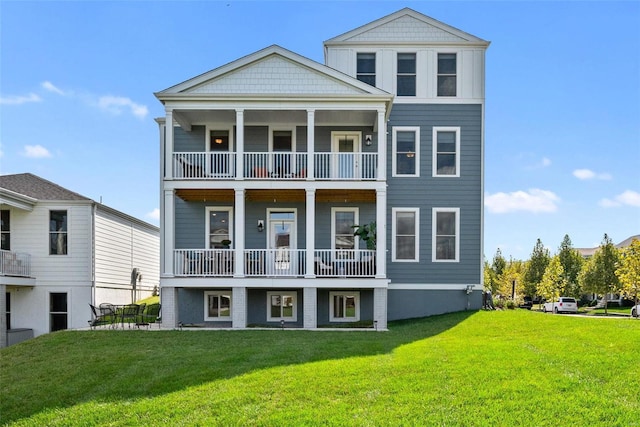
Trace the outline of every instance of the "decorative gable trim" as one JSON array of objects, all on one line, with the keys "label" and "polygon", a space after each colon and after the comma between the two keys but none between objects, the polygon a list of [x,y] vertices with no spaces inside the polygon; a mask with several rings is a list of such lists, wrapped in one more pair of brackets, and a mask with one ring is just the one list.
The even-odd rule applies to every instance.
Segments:
[{"label": "decorative gable trim", "polygon": [[423,43],[436,44],[456,44],[488,46],[489,42],[434,19],[408,8],[406,8],[324,42],[325,46],[352,44],[419,44]]},{"label": "decorative gable trim", "polygon": [[208,94],[227,95],[267,94],[284,95],[371,95],[390,96],[387,92],[371,86],[338,71],[275,45],[244,57],[155,94],[160,100],[176,95],[189,95],[200,96]]}]

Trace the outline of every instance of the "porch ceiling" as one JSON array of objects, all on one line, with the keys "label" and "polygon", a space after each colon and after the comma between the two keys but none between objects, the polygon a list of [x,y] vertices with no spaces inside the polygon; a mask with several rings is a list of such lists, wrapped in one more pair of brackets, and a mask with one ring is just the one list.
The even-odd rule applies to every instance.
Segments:
[{"label": "porch ceiling", "polygon": [[[305,203],[305,190],[299,189],[292,189],[280,190],[266,189],[262,190],[256,189],[246,190],[245,197],[246,201],[251,202],[266,202],[279,203],[290,202]],[[355,203],[359,202],[366,203],[374,203],[376,200],[375,190],[329,190],[323,189],[316,191],[316,202],[321,202],[326,203],[330,202]],[[234,202],[234,190],[228,189],[178,189],[175,194],[185,201],[198,202],[216,201],[217,202]]]},{"label": "porch ceiling", "polygon": [[[314,119],[316,126],[342,125],[359,126],[375,126],[377,119],[377,112],[364,110],[346,110],[317,110]],[[271,123],[289,123],[299,125],[306,125],[307,121],[307,115],[306,110],[245,110],[244,121],[245,125],[265,125]],[[219,123],[235,123],[236,118],[234,110],[183,110],[175,109],[176,113],[180,115],[184,120],[190,124]]]}]

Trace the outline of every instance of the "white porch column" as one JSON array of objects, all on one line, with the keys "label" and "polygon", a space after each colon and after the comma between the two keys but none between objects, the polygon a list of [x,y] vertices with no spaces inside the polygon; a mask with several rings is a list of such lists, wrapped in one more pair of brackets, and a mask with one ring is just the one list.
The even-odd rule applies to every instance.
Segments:
[{"label": "white porch column", "polygon": [[247,289],[244,287],[232,287],[232,328],[242,329],[246,328],[247,320],[246,321],[247,311]]},{"label": "white porch column", "polygon": [[244,277],[245,273],[244,268],[245,230],[246,226],[245,221],[245,190],[241,189],[235,189],[234,230],[234,238],[235,242],[234,249],[235,256],[234,257],[234,277]]},{"label": "white porch column", "polygon": [[236,109],[236,145],[235,149],[236,155],[236,180],[244,179],[244,109]]},{"label": "white porch column", "polygon": [[162,269],[162,274],[166,276],[172,276],[174,273],[174,258],[175,238],[174,195],[173,190],[164,190],[164,215],[162,219],[162,227],[161,232],[163,236],[163,246],[162,251],[163,255],[161,261],[163,262]]},{"label": "white porch column", "polygon": [[306,213],[306,268],[306,272],[305,277],[310,278],[315,277],[315,270],[314,272],[315,265],[314,261],[315,255],[315,189],[306,189],[306,203],[305,207]]},{"label": "white porch column", "polygon": [[7,334],[6,311],[6,284],[0,284],[0,348],[3,348],[7,346]]},{"label": "white porch column", "polygon": [[177,288],[173,287],[161,287],[160,291],[161,293],[161,315],[162,321],[160,326],[164,329],[173,329],[178,327],[179,318],[178,311],[178,295]]},{"label": "white porch column", "polygon": [[317,288],[313,287],[304,287],[303,290],[303,325],[304,329],[315,329],[317,326]]},{"label": "white porch column", "polygon": [[315,148],[315,110],[307,110],[307,176],[306,174],[307,180],[313,180],[315,177],[314,169],[315,161],[315,154],[314,156]]},{"label": "white porch column", "polygon": [[173,162],[174,140],[173,112],[171,109],[170,109],[166,109],[165,136],[165,151],[164,155],[165,163],[165,167],[164,176],[168,179],[173,179]]},{"label": "white porch column", "polygon": [[385,110],[381,109],[382,110],[378,110],[378,156],[378,181],[386,181],[387,165],[387,126],[385,118],[386,117]]},{"label": "white porch column", "polygon": [[376,277],[381,278],[386,277],[386,271],[387,233],[386,208],[387,208],[387,193],[386,189],[378,189],[376,192],[376,228],[377,226],[376,235]]},{"label": "white porch column", "polygon": [[374,288],[374,299],[373,316],[375,324],[377,330],[387,330],[387,288]]}]

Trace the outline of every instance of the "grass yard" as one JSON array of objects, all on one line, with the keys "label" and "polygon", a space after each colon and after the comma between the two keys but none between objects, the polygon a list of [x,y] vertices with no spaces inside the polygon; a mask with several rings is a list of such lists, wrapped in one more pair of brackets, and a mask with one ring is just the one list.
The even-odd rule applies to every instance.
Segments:
[{"label": "grass yard", "polygon": [[0,350],[0,421],[9,425],[46,426],[133,425],[251,425],[278,426],[323,425],[356,426],[441,425],[454,426],[491,425],[572,425],[625,426],[640,425],[640,321],[553,315],[521,310],[481,312],[464,312],[390,324],[390,332],[232,331],[61,331]]}]

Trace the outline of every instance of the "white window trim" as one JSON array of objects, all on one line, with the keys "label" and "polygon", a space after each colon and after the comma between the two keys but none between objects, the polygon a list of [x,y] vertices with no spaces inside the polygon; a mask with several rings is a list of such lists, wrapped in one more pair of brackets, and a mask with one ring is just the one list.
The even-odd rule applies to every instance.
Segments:
[{"label": "white window trim", "polygon": [[229,134],[229,152],[234,152],[234,140],[233,127],[229,127],[226,125],[219,125],[221,126],[213,125],[206,125],[206,142],[205,151],[210,153],[211,141],[211,131],[227,131]]},{"label": "white window trim", "polygon": [[[459,262],[460,256],[460,208],[447,208],[437,207],[432,209],[432,262],[443,263]],[[455,259],[440,260],[436,258],[437,252],[436,254],[437,213],[441,212],[451,212],[455,213]]]},{"label": "white window trim", "polygon": [[296,127],[289,126],[285,125],[281,126],[275,125],[277,126],[269,126],[268,144],[268,148],[269,152],[273,152],[273,133],[277,131],[287,131],[291,132],[292,138],[291,147],[291,152],[294,153],[296,152]]},{"label": "white window trim", "polygon": [[[49,257],[67,257],[71,255],[71,242],[70,238],[71,230],[71,209],[66,207],[52,207],[48,209],[47,224],[47,248],[46,250]],[[67,238],[66,249],[66,254],[51,254],[51,250],[50,246],[51,238],[52,231],[50,230],[51,212],[53,211],[62,211],[66,212],[67,222],[67,231],[63,233],[65,233]]]},{"label": "white window trim", "polygon": [[[266,303],[267,307],[267,321],[279,321],[283,320],[286,322],[297,322],[297,293],[288,291],[280,292],[272,291],[274,292],[267,292],[267,299]],[[271,317],[271,297],[275,295],[280,296],[291,296],[293,299],[293,312],[292,317]]]},{"label": "white window trim", "polygon": [[381,53],[377,50],[368,50],[358,50],[354,52],[353,57],[353,65],[352,63],[353,71],[353,78],[357,79],[358,72],[357,67],[357,60],[358,54],[363,53],[367,53],[371,54],[371,53],[375,55],[375,77],[376,83],[375,87],[380,87],[380,83],[379,79],[381,74],[381,64],[380,57]]},{"label": "white window trim", "polygon": [[[392,250],[392,262],[404,262],[415,263],[420,261],[419,251],[420,249],[420,208],[415,208],[405,207],[403,208],[392,208],[392,234],[391,238]],[[397,259],[396,236],[396,220],[398,212],[411,212],[415,213],[415,227],[416,233],[415,238],[414,259]]]},{"label": "white window trim", "polygon": [[[433,88],[434,88],[434,98],[441,99],[451,99],[460,98],[461,82],[461,52],[455,50],[453,51],[449,49],[436,49],[434,62],[435,64]],[[438,96],[438,77],[439,75],[438,70],[438,54],[456,54],[456,96]]]},{"label": "white window trim", "polygon": [[[356,322],[360,320],[360,292],[348,292],[343,291],[339,292],[329,292],[329,302],[330,322]],[[340,317],[342,318],[335,317],[334,310],[334,306],[333,302],[334,296],[355,296],[355,317]],[[345,311],[346,314],[346,308]]]},{"label": "white window trim", "polygon": [[[393,65],[393,73],[395,77],[393,84],[394,85],[394,89],[393,93],[397,95],[395,96],[400,99],[410,99],[418,97],[418,93],[419,77],[418,79],[419,71],[419,56],[417,50],[397,50],[395,57],[395,61]],[[398,71],[398,54],[415,54],[415,60],[416,70],[414,74],[413,74],[416,78],[415,95],[398,95],[398,89],[397,78],[399,74]],[[408,74],[401,74],[404,75],[410,75]]]},{"label": "white window trim", "polygon": [[[420,177],[420,127],[408,126],[399,126],[397,127],[393,127],[392,132],[392,177]],[[415,132],[415,174],[401,174],[397,172],[397,132]]]},{"label": "white window trim", "polygon": [[[460,177],[460,160],[461,156],[460,149],[460,139],[461,129],[460,127],[456,127],[434,126],[432,132],[432,176],[440,178],[455,178]],[[437,147],[437,138],[438,132],[455,132],[456,156],[456,174],[437,174],[437,158],[438,154]]]},{"label": "white window trim", "polygon": [[[331,247],[332,251],[336,251],[335,244],[336,231],[335,214],[338,212],[354,212],[354,225],[359,225],[359,208],[355,207],[331,207]],[[356,238],[354,241],[354,250],[358,250],[358,241]]]},{"label": "white window trim", "polygon": [[[226,291],[219,290],[215,291],[204,291],[204,321],[232,321],[233,303],[233,296],[232,291]],[[212,317],[208,316],[208,308],[209,296],[213,295],[219,296],[229,296],[230,300],[230,315],[226,316]]]},{"label": "white window trim", "polygon": [[233,211],[233,207],[227,206],[207,206],[205,210],[205,249],[214,249],[210,247],[210,215],[211,211],[229,211],[229,240],[231,240],[231,246],[234,247],[234,237],[233,218],[234,220]]}]

